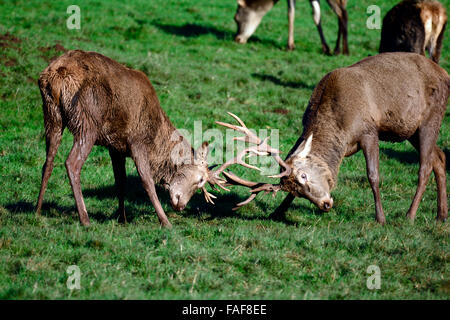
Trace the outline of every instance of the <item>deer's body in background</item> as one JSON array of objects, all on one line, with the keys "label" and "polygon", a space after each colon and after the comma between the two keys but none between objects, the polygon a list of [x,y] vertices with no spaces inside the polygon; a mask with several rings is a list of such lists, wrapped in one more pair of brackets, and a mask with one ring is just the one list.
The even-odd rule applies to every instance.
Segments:
[{"label": "deer's body in background", "polygon": [[383,24],[379,52],[413,52],[424,55],[427,49],[432,60],[438,63],[441,55],[442,44],[447,22],[447,16],[446,11],[442,4],[434,0],[406,0],[399,3],[388,12],[383,20]]},{"label": "deer's body in background", "polygon": [[[238,29],[234,40],[239,43],[246,43],[257,28],[265,14],[279,1],[277,0],[238,0],[238,7],[234,18],[237,24]],[[338,18],[339,31],[334,52],[336,54],[340,54],[340,44],[342,38],[343,50],[344,54],[349,54],[347,37],[348,31],[347,27],[348,21],[348,14],[346,8],[347,0],[327,0],[327,2],[336,14]],[[322,30],[321,21],[320,0],[309,0],[313,10],[313,16],[314,22],[318,30],[322,45],[323,52],[327,54],[331,53]],[[288,0],[288,18],[289,22],[288,43],[287,48],[292,51],[295,47],[294,42],[295,0]]]},{"label": "deer's body in background", "polygon": [[[237,184],[252,188],[251,201],[257,193],[263,191],[270,192],[285,191],[290,193],[272,216],[278,218],[285,212],[295,197],[305,197],[326,212],[334,205],[330,192],[337,184],[338,171],[344,157],[351,156],[362,148],[366,161],[367,174],[374,196],[377,222],[385,224],[385,217],[381,203],[379,184],[379,140],[397,142],[407,140],[416,148],[420,156],[419,180],[415,196],[407,214],[409,218],[414,219],[430,175],[433,170],[436,178],[438,207],[436,219],[444,221],[448,215],[448,209],[446,189],[446,165],[444,152],[436,145],[442,120],[445,114],[449,95],[450,79],[446,71],[426,57],[413,53],[385,53],[365,59],[349,67],[338,69],[326,75],[315,88],[303,118],[303,133],[284,161],[278,161],[284,168],[279,185],[250,182],[228,175]],[[249,200],[237,205],[240,206],[247,204]]]},{"label": "deer's body in background", "polygon": [[[108,148],[112,162],[119,199],[119,213],[121,220],[125,221],[124,194],[126,176],[125,167],[125,160],[128,155],[132,158],[160,221],[163,226],[171,226],[156,195],[155,184],[159,182],[169,190],[172,207],[177,210],[182,210],[196,190],[203,187],[208,178],[208,170],[206,162],[207,146],[203,145],[194,159],[194,152],[186,140],[176,135],[177,131],[161,108],[155,91],[145,74],[128,68],[98,53],[75,50],[68,52],[52,62],[41,74],[38,82],[42,97],[45,128],[47,155],[42,174],[42,182],[37,205],[37,213],[39,215],[48,180],[52,172],[54,158],[61,140],[63,130],[67,127],[74,136],[73,147],[66,161],[66,167],[75,199],[81,223],[86,226],[90,223],[81,191],[80,178],[81,169],[91,150],[94,145],[101,145]],[[187,161],[180,162],[174,151],[175,145],[187,152]]]}]

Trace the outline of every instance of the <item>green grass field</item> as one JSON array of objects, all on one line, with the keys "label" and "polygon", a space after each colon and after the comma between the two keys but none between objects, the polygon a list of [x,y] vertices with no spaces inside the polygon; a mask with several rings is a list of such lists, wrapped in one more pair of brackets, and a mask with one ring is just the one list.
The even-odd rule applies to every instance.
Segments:
[{"label": "green grass field", "polygon": [[[376,3],[382,8],[382,17],[397,0],[350,0],[348,5],[350,56],[323,56],[308,1],[297,1],[296,24],[296,51],[287,53],[287,5],[283,0],[269,13],[247,45],[233,43],[235,0],[207,1],[180,0],[92,1],[76,1],[81,9],[81,30],[66,29],[67,8],[73,1],[5,1],[0,2],[0,284],[0,299],[435,299],[450,299],[450,224],[436,224],[437,197],[434,175],[430,179],[414,225],[404,219],[416,189],[418,166],[418,155],[409,143],[381,143],[380,160],[382,200],[388,224],[380,227],[374,220],[374,201],[366,176],[364,158],[361,152],[343,161],[334,195],[335,206],[330,213],[322,213],[305,199],[296,199],[287,214],[290,224],[265,219],[283,199],[282,193],[274,197],[259,195],[256,201],[237,212],[230,211],[233,205],[249,196],[248,190],[239,187],[220,194],[215,206],[206,204],[201,193],[197,192],[184,212],[174,213],[164,191],[159,191],[161,201],[174,227],[170,230],[161,230],[154,209],[141,185],[133,162],[128,158],[126,208],[131,223],[119,225],[114,218],[117,207],[112,168],[107,150],[98,146],[93,149],[82,171],[82,187],[92,224],[88,229],[80,226],[64,163],[71,147],[72,135],[65,132],[45,198],[42,218],[35,217],[33,208],[37,199],[45,153],[42,104],[36,79],[52,57],[60,55],[63,48],[96,51],[146,73],[156,89],[162,106],[176,127],[193,130],[194,121],[202,121],[204,130],[218,127],[213,121],[231,121],[225,111],[236,113],[252,128],[277,128],[280,133],[280,148],[286,154],[302,132],[301,119],[315,85],[328,71],[354,63],[377,52],[381,31],[366,29],[367,7]],[[330,46],[334,46],[338,22],[324,0],[322,6],[324,30]],[[450,109],[444,118],[438,144],[450,158]],[[81,289],[70,291],[66,286],[68,265],[78,265],[81,270]],[[369,290],[366,286],[369,265],[378,265],[381,271],[381,290]],[[441,61],[441,66],[450,71],[450,37],[447,30]],[[235,172],[250,179],[261,179],[258,173],[236,167]],[[440,0],[449,9],[450,0]]]}]

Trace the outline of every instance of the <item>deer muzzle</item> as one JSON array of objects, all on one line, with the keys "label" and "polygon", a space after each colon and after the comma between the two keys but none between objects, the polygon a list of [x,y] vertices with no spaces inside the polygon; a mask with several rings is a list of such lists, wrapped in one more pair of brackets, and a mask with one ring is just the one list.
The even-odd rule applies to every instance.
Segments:
[{"label": "deer muzzle", "polygon": [[333,199],[330,197],[326,197],[328,198],[321,199],[318,205],[318,206],[321,210],[326,212],[330,211],[333,206]]},{"label": "deer muzzle", "polygon": [[186,207],[186,203],[182,200],[182,194],[180,193],[173,193],[175,194],[171,195],[171,202],[172,208],[176,211],[182,211]]}]

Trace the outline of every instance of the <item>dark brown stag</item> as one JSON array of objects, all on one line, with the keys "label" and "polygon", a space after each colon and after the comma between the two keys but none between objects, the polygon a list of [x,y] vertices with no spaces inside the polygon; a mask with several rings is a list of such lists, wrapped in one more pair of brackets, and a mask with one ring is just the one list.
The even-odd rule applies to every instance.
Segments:
[{"label": "dark brown stag", "polygon": [[230,173],[225,173],[229,182],[251,188],[252,194],[249,199],[239,204],[238,207],[248,204],[259,192],[276,192],[281,190],[289,193],[281,205],[273,214],[273,218],[281,218],[295,197],[306,197],[324,211],[331,210],[333,203],[330,192],[336,186],[339,167],[344,157],[353,155],[362,148],[366,161],[367,174],[374,196],[377,222],[385,224],[385,217],[381,203],[379,185],[379,140],[396,142],[407,140],[417,149],[420,155],[420,163],[418,187],[407,216],[414,219],[432,169],[436,177],[438,206],[437,219],[443,221],[448,217],[448,211],[446,189],[446,173],[445,154],[436,144],[442,120],[445,114],[449,93],[450,79],[446,71],[430,60],[420,55],[412,53],[385,53],[365,59],[349,67],[338,69],[326,75],[319,83],[315,89],[303,118],[303,133],[284,161],[279,158],[277,150],[271,150],[267,144],[251,134],[239,118],[240,126],[218,123],[242,132],[246,134],[246,139],[255,145],[251,151],[274,155],[284,169],[278,177],[281,177],[280,183],[275,185],[247,181]]},{"label": "dark brown stag", "polygon": [[124,193],[126,176],[125,167],[125,160],[129,155],[135,163],[145,189],[155,209],[162,226],[170,227],[170,223],[166,217],[155,190],[155,183],[160,183],[169,191],[171,204],[175,210],[182,211],[196,190],[203,189],[207,201],[212,202],[211,195],[205,190],[205,183],[221,185],[222,180],[213,178],[206,161],[208,150],[205,142],[196,153],[187,141],[177,131],[161,108],[155,91],[145,74],[128,68],[98,53],[75,50],[68,52],[52,62],[41,74],[38,83],[42,95],[46,142],[46,160],[43,167],[41,187],[38,200],[36,214],[40,214],[45,190],[53,168],[54,159],[61,140],[63,130],[67,127],[74,136],[72,149],[66,161],[66,167],[76,202],[80,220],[83,225],[89,225],[90,221],[86,209],[81,191],[80,178],[81,169],[93,146],[100,145],[107,147],[111,158],[119,201],[119,219],[125,222]]},{"label": "dark brown stag", "polygon": [[[238,0],[238,7],[234,19],[236,21],[238,29],[234,40],[239,43],[246,43],[247,41],[256,30],[265,14],[279,1],[277,0]],[[348,15],[346,10],[347,0],[327,0],[328,3],[338,17],[339,30],[334,53],[339,55],[340,51],[340,44],[342,38],[343,50],[344,54],[349,54],[347,38],[348,31],[347,27],[348,19]],[[321,24],[321,12],[319,0],[309,0],[313,10],[313,16],[314,22],[318,30],[322,45],[323,52],[330,55],[330,50],[324,36]],[[294,40],[295,0],[288,0],[288,16],[289,24],[288,43],[287,47],[289,51],[295,49]]]},{"label": "dark brown stag", "polygon": [[413,52],[424,55],[427,49],[431,59],[437,63],[439,63],[444,35],[447,22],[447,16],[446,11],[443,5],[437,1],[433,0],[404,0],[391,9],[386,15],[383,22],[379,52]]}]

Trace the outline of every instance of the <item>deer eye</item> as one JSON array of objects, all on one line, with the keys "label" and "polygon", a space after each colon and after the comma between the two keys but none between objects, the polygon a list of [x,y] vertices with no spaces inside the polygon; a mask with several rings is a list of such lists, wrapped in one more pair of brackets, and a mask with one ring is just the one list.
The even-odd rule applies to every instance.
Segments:
[{"label": "deer eye", "polygon": [[308,181],[307,176],[307,174],[306,173],[302,173],[301,175],[301,179],[303,183],[304,182]]},{"label": "deer eye", "polygon": [[201,177],[198,183],[199,188],[203,187],[204,183],[205,185],[205,181],[204,177]]}]

